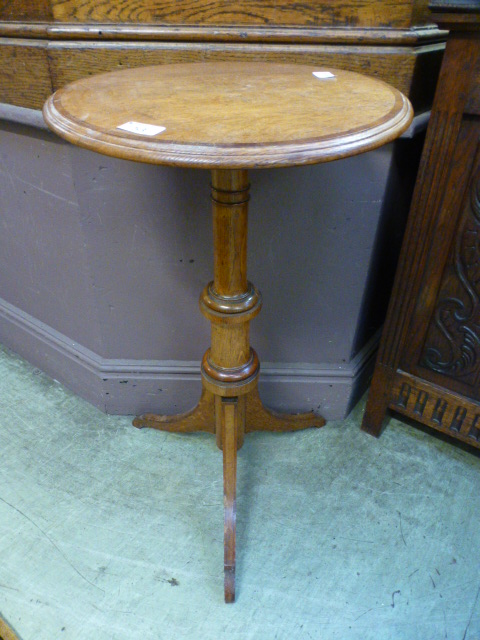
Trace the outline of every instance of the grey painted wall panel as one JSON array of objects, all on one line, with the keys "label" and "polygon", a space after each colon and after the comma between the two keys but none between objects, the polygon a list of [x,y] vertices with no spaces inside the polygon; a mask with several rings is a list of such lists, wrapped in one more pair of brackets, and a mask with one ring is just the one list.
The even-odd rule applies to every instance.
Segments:
[{"label": "grey painted wall panel", "polygon": [[93,276],[92,285],[104,349],[102,355],[110,357],[171,360],[200,360],[209,338],[209,325],[198,312],[198,299],[201,289],[211,277],[212,249],[208,173],[143,165],[104,157],[70,146],[71,169],[77,192],[80,222],[85,239]]},{"label": "grey painted wall panel", "polygon": [[[201,289],[212,277],[212,247],[208,172],[148,166],[107,158],[71,147],[71,165],[79,206],[79,215],[95,280],[92,284],[100,319],[105,356],[192,360],[201,358],[208,340],[209,325],[198,313],[197,301]],[[322,166],[251,172],[252,192],[249,225],[249,277],[264,294],[264,306],[261,314],[252,325],[252,341],[264,360],[284,362],[334,362],[350,358],[353,341],[390,167],[391,148]],[[131,332],[138,324],[138,333]]]},{"label": "grey painted wall panel", "polygon": [[96,329],[96,311],[89,282],[90,273],[79,216],[79,207],[70,169],[70,151],[67,146],[54,140],[50,133],[34,128],[7,124],[2,128],[0,144],[0,205],[1,215],[0,254],[1,258],[0,279],[1,297],[47,324],[95,350],[100,348],[100,333]]},{"label": "grey painted wall panel", "polygon": [[251,273],[257,273],[256,282],[264,294],[264,308],[252,330],[252,341],[266,360],[284,362],[348,362],[353,354],[353,343],[363,296],[390,167],[391,152],[390,148],[358,157],[322,165],[257,173],[252,181],[257,199],[252,199],[250,233]]}]

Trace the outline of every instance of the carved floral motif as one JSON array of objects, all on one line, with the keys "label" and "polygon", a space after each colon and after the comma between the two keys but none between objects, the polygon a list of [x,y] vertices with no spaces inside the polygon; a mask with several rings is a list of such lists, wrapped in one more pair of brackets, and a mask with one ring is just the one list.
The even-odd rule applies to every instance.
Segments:
[{"label": "carved floral motif", "polygon": [[476,178],[472,184],[469,201],[463,217],[463,228],[457,236],[452,263],[447,266],[433,320],[428,333],[421,361],[421,365],[439,373],[454,377],[469,385],[475,385],[480,371],[480,179]]}]

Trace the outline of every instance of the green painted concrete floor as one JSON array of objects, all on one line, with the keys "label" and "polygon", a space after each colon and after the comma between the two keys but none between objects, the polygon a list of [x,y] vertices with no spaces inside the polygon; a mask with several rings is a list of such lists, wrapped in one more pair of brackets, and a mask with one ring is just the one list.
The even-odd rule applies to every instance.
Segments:
[{"label": "green painted concrete floor", "polygon": [[129,417],[106,416],[3,348],[0,352],[0,612],[24,640],[292,639],[339,640],[480,640],[480,459],[477,452],[440,439],[409,424],[392,419],[378,441],[359,430],[363,401],[347,420],[295,434],[251,434],[238,456],[237,603],[223,604],[223,543],[222,458],[210,435],[177,435],[132,428]]}]

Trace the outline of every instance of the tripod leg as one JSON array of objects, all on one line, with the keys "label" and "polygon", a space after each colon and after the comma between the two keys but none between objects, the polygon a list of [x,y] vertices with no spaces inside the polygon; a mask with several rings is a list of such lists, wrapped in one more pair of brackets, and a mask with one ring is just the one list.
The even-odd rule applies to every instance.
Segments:
[{"label": "tripod leg", "polygon": [[236,488],[237,446],[240,414],[239,409],[239,398],[221,398],[221,420],[224,478],[224,568],[225,602],[232,603],[235,599],[235,558],[236,536]]}]

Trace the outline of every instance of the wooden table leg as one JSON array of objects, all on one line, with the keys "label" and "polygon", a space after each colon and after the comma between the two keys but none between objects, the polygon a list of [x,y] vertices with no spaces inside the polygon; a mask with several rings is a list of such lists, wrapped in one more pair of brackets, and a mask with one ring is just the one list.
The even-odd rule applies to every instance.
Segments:
[{"label": "wooden table leg", "polygon": [[136,417],[133,421],[133,426],[140,428],[152,428],[165,431],[183,433],[201,431],[215,433],[215,425],[214,396],[212,392],[202,389],[201,397],[197,405],[191,410],[181,414],[169,415],[146,414]]},{"label": "wooden table leg", "polygon": [[212,170],[212,197],[214,252],[214,280],[206,286],[200,297],[200,310],[211,323],[211,346],[205,354],[201,366],[203,389],[200,401],[194,410],[178,416],[160,416],[149,414],[135,419],[134,425],[178,432],[197,431],[208,431],[216,434],[217,444],[223,451],[225,527],[225,602],[233,602],[235,597],[236,484],[237,450],[241,447],[245,433],[257,430],[270,431],[288,431],[324,425],[324,419],[314,414],[286,415],[269,411],[263,407],[257,391],[259,360],[249,341],[249,324],[261,309],[261,295],[247,279],[247,222],[249,191],[247,170],[222,170]]},{"label": "wooden table leg", "polygon": [[240,415],[238,398],[221,398],[221,423],[223,458],[224,490],[224,574],[225,602],[230,603],[235,601],[235,565],[236,543],[236,489],[237,445],[239,421]]}]

